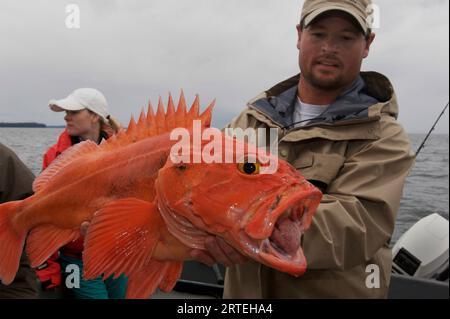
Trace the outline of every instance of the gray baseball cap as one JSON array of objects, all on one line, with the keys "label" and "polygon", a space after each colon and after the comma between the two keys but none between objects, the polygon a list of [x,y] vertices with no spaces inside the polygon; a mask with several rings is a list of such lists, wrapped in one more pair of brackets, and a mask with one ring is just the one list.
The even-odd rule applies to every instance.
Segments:
[{"label": "gray baseball cap", "polygon": [[305,0],[301,14],[301,20],[306,28],[312,21],[324,13],[330,11],[342,11],[347,13],[354,17],[366,34],[372,29],[370,15],[372,3],[371,0]]}]

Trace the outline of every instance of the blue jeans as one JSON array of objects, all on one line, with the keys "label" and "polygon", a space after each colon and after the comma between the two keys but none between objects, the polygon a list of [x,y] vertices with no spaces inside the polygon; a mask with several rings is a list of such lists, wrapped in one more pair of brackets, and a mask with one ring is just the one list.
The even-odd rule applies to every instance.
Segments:
[{"label": "blue jeans", "polygon": [[[83,270],[83,260],[62,254],[60,254],[59,258],[62,274],[62,283],[73,298],[78,299],[124,299],[125,297],[127,286],[127,277],[123,274],[114,280],[112,275],[104,281],[101,276],[95,279],[86,281],[82,278]],[[79,278],[76,278],[79,283],[79,288],[68,288],[66,285],[66,279],[70,276],[69,281],[73,281],[75,273],[67,272],[66,274],[66,267],[70,265],[74,265],[78,266],[79,272]]]}]

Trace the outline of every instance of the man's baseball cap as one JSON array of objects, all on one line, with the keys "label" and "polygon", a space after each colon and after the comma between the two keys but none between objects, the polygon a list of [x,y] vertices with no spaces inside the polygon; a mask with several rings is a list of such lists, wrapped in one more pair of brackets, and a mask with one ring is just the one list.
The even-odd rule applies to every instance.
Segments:
[{"label": "man's baseball cap", "polygon": [[103,94],[99,91],[95,89],[91,88],[82,88],[74,90],[68,97],[58,100],[49,100],[49,108],[56,112],[69,111],[77,111],[87,109],[97,114],[106,120],[108,116],[108,112],[107,110],[108,106],[107,101]]},{"label": "man's baseball cap", "polygon": [[305,0],[301,14],[301,20],[304,26],[307,26],[315,19],[326,12],[331,11],[342,11],[347,13],[354,17],[366,35],[371,29],[371,20],[369,16],[371,10],[372,0]]}]

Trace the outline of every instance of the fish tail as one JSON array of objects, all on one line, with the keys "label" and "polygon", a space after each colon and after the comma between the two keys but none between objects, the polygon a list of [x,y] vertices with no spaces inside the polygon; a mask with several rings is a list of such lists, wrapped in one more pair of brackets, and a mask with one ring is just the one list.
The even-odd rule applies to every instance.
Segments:
[{"label": "fish tail", "polygon": [[18,233],[13,226],[12,220],[14,215],[17,213],[21,201],[12,201],[0,205],[0,279],[3,284],[8,285],[14,280],[18,269],[21,255],[26,237],[26,232]]}]

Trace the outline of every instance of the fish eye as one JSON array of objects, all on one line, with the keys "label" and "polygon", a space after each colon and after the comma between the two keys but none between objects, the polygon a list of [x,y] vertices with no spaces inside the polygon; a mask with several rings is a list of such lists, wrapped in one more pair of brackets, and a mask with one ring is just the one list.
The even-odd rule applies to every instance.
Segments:
[{"label": "fish eye", "polygon": [[248,175],[258,175],[260,172],[260,163],[254,163],[247,162],[243,163],[239,163],[238,166],[238,170],[242,173]]}]

